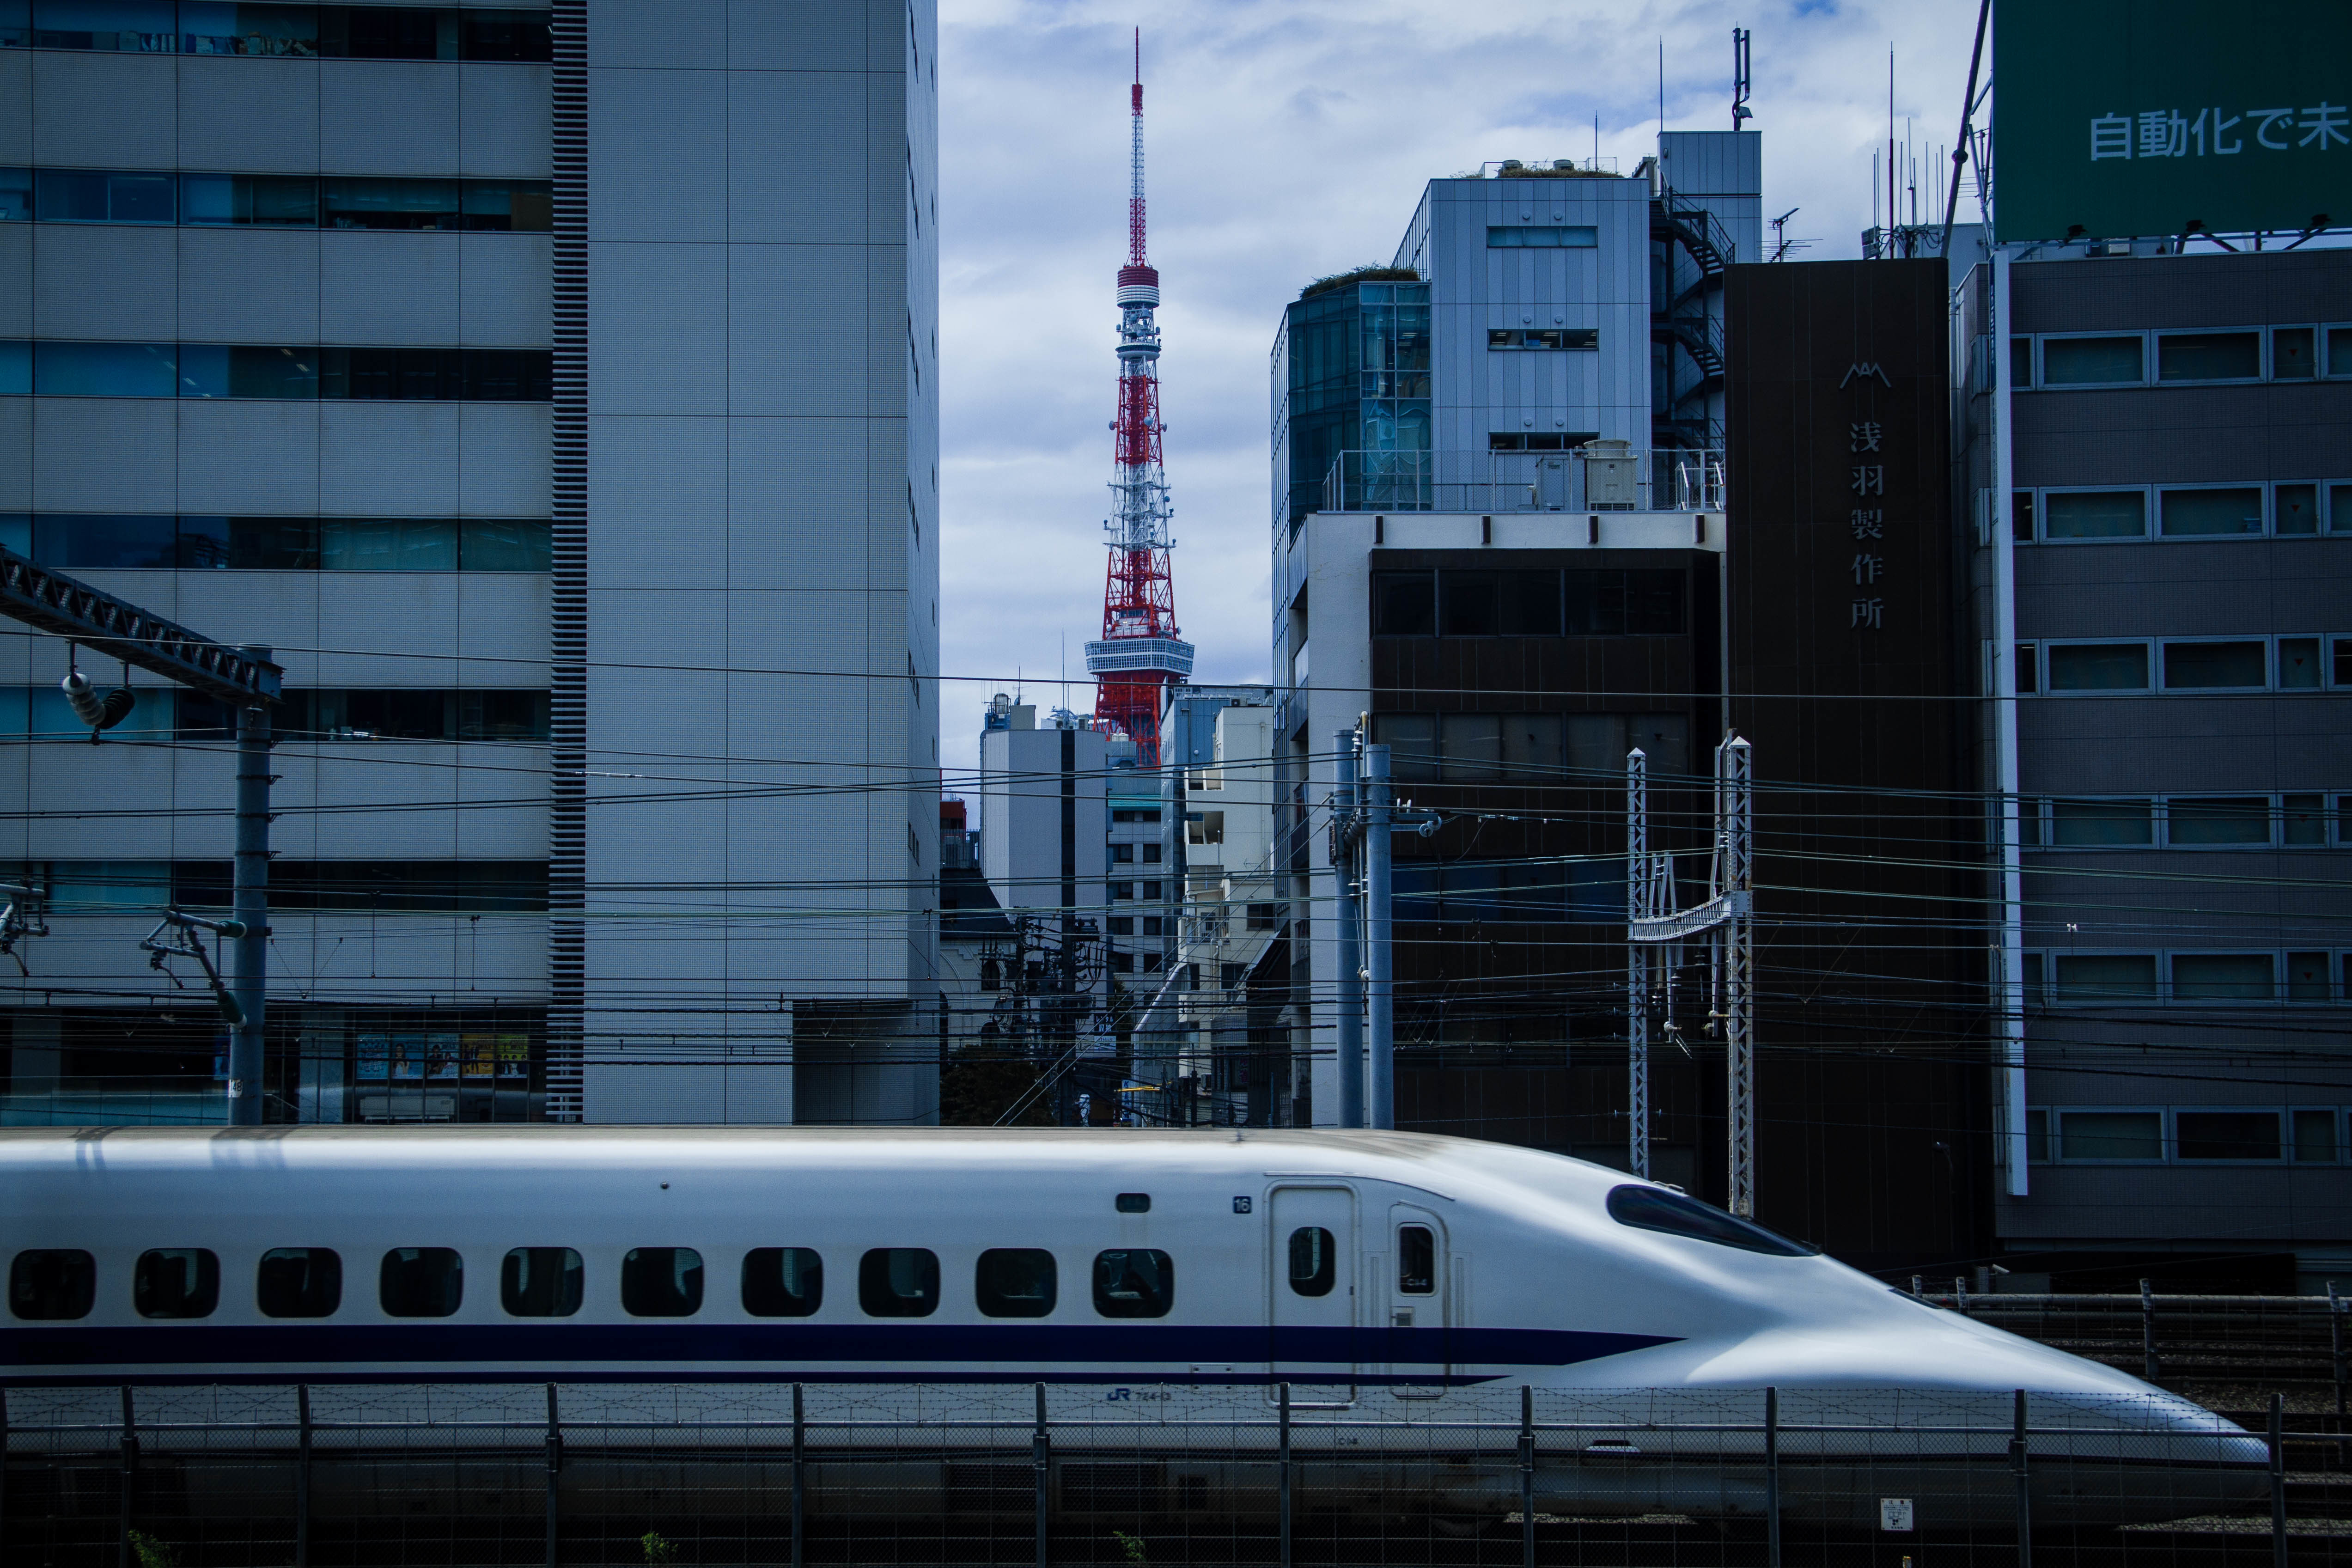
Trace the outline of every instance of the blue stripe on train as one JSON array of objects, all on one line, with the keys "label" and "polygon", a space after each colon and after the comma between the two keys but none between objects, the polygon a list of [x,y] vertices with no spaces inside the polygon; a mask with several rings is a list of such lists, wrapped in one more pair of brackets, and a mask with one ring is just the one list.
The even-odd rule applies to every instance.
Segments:
[{"label": "blue stripe on train", "polygon": [[1108,1363],[1127,1367],[1279,1362],[1294,1368],[1462,1363],[1562,1366],[1675,1342],[1675,1336],[1596,1331],[1515,1329],[1344,1329],[1134,1324],[872,1324],[641,1322],[613,1324],[548,1322],[211,1325],[183,1323],[0,1330],[0,1365],[43,1369],[100,1365],[209,1367],[340,1363],[866,1363],[917,1364]]}]

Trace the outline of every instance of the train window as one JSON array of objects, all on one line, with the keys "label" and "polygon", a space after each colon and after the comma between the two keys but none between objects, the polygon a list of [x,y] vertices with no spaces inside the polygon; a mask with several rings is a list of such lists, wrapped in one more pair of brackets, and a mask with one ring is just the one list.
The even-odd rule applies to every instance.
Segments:
[{"label": "train window", "polygon": [[769,1247],[749,1250],[742,1262],[741,1300],[745,1313],[757,1317],[806,1317],[817,1312],[823,1297],[823,1270],[819,1253],[806,1247]]},{"label": "train window", "polygon": [[940,1297],[938,1257],[929,1249],[904,1247],[869,1249],[862,1258],[859,1273],[859,1296],[862,1311],[873,1317],[927,1317],[936,1310]]},{"label": "train window", "polygon": [[566,1317],[575,1314],[583,1303],[584,1270],[581,1255],[569,1247],[526,1247],[509,1250],[501,1265],[501,1306],[509,1315],[520,1317]]},{"label": "train window", "polygon": [[1123,1193],[1116,1194],[1115,1208],[1118,1213],[1139,1214],[1150,1212],[1151,1205],[1150,1194],[1142,1193]]},{"label": "train window", "polygon": [[1687,1196],[1659,1188],[1628,1184],[1613,1188],[1607,1196],[1606,1208],[1612,1218],[1626,1226],[1776,1256],[1800,1257],[1815,1255],[1819,1249],[1782,1237],[1758,1225]]},{"label": "train window", "polygon": [[1400,1227],[1397,1234],[1398,1289],[1402,1294],[1433,1294],[1435,1288],[1435,1251],[1433,1232],[1426,1226],[1408,1225]]},{"label": "train window", "polygon": [[381,1309],[389,1316],[405,1318],[436,1318],[453,1315],[462,1303],[464,1266],[457,1251],[444,1247],[407,1247],[391,1249],[384,1254],[380,1267],[379,1295]]},{"label": "train window", "polygon": [[90,1311],[95,1299],[95,1265],[92,1254],[79,1249],[28,1249],[16,1253],[10,1274],[9,1302],[14,1317],[28,1321],[79,1320]]},{"label": "train window", "polygon": [[622,1300],[625,1312],[636,1317],[686,1317],[698,1313],[703,1298],[703,1265],[698,1251],[679,1247],[632,1248],[624,1258],[622,1271]]},{"label": "train window", "polygon": [[317,1318],[333,1315],[340,1304],[341,1272],[340,1256],[331,1249],[310,1247],[271,1248],[262,1255],[257,1273],[257,1305],[263,1315],[274,1318]]},{"label": "train window", "polygon": [[1328,1229],[1309,1226],[1294,1230],[1289,1240],[1289,1286],[1296,1294],[1318,1298],[1330,1293],[1336,1279],[1336,1243]]},{"label": "train window", "polygon": [[1055,1258],[1049,1250],[1033,1248],[992,1248],[982,1252],[975,1270],[975,1298],[982,1315],[1007,1318],[1041,1317],[1050,1314],[1057,1300],[1057,1276]]},{"label": "train window", "polygon": [[198,1319],[211,1316],[218,1304],[219,1271],[217,1256],[206,1248],[151,1249],[142,1253],[135,1264],[133,1285],[134,1307],[142,1317],[151,1319]]},{"label": "train window", "polygon": [[1173,1261],[1167,1252],[1155,1249],[1126,1249],[1099,1252],[1095,1262],[1093,1291],[1095,1308],[1099,1315],[1111,1318],[1153,1318],[1165,1316],[1173,1306]]}]

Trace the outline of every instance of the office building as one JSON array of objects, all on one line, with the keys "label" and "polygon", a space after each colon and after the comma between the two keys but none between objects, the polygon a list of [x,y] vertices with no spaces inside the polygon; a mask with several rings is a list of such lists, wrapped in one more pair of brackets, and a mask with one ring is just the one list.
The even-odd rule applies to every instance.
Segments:
[{"label": "office building", "polygon": [[[239,7],[131,0],[105,10],[37,5],[0,37],[0,541],[221,640],[275,647],[290,694],[277,712],[269,1095],[272,1120],[923,1121],[935,1117],[937,476],[936,20],[929,1],[803,8],[562,1],[540,10],[427,5]],[[0,721],[30,735],[0,785],[13,824],[0,857],[44,893],[48,927],[5,981],[12,1120],[215,1119],[221,1110],[206,1006],[148,967],[138,943],[164,905],[223,902],[232,777],[218,711],[146,683],[115,744],[82,745],[54,696],[69,655],[52,640],[0,634]]]},{"label": "office building", "polygon": [[2352,1274],[2352,1170],[2346,1169],[2347,898],[2342,858],[2352,847],[2352,333],[2344,324],[2352,254],[2319,248],[2227,253],[2210,241],[2083,241],[2026,249],[1969,269],[1961,292],[1959,488],[1970,507],[1968,674],[1989,702],[1975,733],[1979,789],[2021,803],[2013,831],[1996,814],[1985,836],[2020,910],[2004,931],[2014,986],[1999,999],[2006,1074],[1993,1223],[2011,1278],[2074,1288],[2306,1289]]}]

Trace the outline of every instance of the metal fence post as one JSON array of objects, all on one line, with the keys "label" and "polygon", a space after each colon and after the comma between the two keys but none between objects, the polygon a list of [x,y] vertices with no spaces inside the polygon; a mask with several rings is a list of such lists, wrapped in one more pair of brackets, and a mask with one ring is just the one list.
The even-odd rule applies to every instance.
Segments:
[{"label": "metal fence post", "polygon": [[1291,1385],[1286,1382],[1279,1388],[1278,1442],[1278,1512],[1279,1529],[1278,1563],[1285,1568],[1288,1568],[1293,1562]]},{"label": "metal fence post", "polygon": [[1764,1458],[1765,1462],[1765,1502],[1768,1530],[1768,1568],[1781,1568],[1782,1553],[1780,1494],[1778,1387],[1768,1387],[1765,1393]]},{"label": "metal fence post", "polygon": [[805,1429],[803,1385],[795,1382],[793,1391],[791,1568],[803,1568],[805,1551]]},{"label": "metal fence post", "polygon": [[2268,1440],[2272,1520],[2271,1534],[2273,1568],[2287,1568],[2285,1474],[2284,1462],[2283,1394],[2272,1393],[2269,1402]]},{"label": "metal fence post", "polygon": [[132,1558],[131,1542],[136,1469],[138,1461],[139,1441],[136,1432],[132,1388],[122,1384],[121,1391],[122,1415],[121,1443],[121,1491],[118,1541],[118,1568],[131,1568]]},{"label": "metal fence post", "polygon": [[1535,1481],[1535,1437],[1531,1385],[1523,1384],[1518,1449],[1522,1527],[1522,1568],[1534,1568],[1536,1553]]},{"label": "metal fence post", "polygon": [[546,1385],[547,1405],[547,1424],[544,1443],[545,1485],[545,1527],[544,1557],[545,1568],[557,1568],[559,1516],[558,1480],[562,1461],[562,1438],[559,1416],[557,1385],[551,1382]]},{"label": "metal fence post", "polygon": [[307,1384],[298,1384],[298,1458],[296,1510],[295,1568],[309,1568],[311,1485],[312,1422]]},{"label": "metal fence post", "polygon": [[2328,1300],[2332,1368],[2335,1391],[2337,1442],[2337,1461],[2340,1468],[2347,1463],[2347,1366],[2343,1332],[2346,1302],[2339,1297],[2335,1281],[2328,1281]]},{"label": "metal fence post", "polygon": [[2139,1282],[2142,1311],[2144,1380],[2152,1384],[2160,1376],[2160,1363],[2157,1347],[2154,1299],[2149,1279],[2143,1279]]},{"label": "metal fence post", "polygon": [[2015,1391],[2012,1436],[2009,1447],[2015,1489],[2015,1513],[2018,1536],[2017,1559],[2018,1568],[2031,1568],[2032,1559],[2030,1487],[2028,1451],[2028,1394],[2022,1388]]},{"label": "metal fence post", "polygon": [[1036,1568],[1045,1568],[1048,1561],[1048,1503],[1050,1458],[1045,1386],[1041,1381],[1034,1385],[1034,1430],[1033,1439],[1033,1455],[1034,1501],[1034,1558]]}]

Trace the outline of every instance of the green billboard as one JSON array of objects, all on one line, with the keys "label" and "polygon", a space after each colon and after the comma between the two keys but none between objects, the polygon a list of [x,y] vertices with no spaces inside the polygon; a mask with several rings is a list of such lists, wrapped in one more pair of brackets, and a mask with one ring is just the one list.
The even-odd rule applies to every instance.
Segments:
[{"label": "green billboard", "polygon": [[1996,235],[2002,241],[2060,240],[2075,234],[2100,238],[2179,235],[2194,222],[2213,232],[2302,231],[2324,215],[2352,227],[2352,0],[1995,0],[1993,202]]}]

